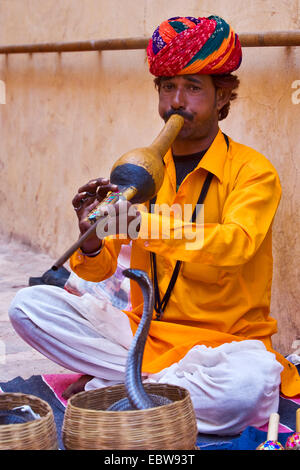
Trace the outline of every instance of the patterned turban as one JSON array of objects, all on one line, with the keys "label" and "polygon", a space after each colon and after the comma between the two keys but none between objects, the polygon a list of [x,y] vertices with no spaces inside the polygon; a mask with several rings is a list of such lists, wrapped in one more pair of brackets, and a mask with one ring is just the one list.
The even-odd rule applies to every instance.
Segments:
[{"label": "patterned turban", "polygon": [[150,72],[157,77],[164,76],[171,76],[187,74],[224,74],[229,73],[235,70],[240,66],[242,58],[242,54],[240,42],[238,36],[224,20],[217,16],[209,16],[208,18],[176,17],[166,20],[155,30],[147,48],[147,53]]}]

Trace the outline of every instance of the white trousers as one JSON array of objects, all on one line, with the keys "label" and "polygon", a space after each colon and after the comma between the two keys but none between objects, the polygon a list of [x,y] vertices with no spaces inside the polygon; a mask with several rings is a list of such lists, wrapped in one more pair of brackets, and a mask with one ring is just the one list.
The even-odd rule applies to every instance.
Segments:
[{"label": "white trousers", "polygon": [[[54,286],[35,286],[20,290],[12,302],[9,312],[11,323],[18,334],[30,345],[51,360],[72,371],[95,377],[86,386],[86,390],[117,384],[124,381],[127,352],[133,337],[128,318],[123,312],[115,308],[106,300],[101,301],[88,294],[78,297]],[[190,393],[195,410],[199,432],[203,433],[223,435],[232,435],[240,433],[248,426],[262,426],[267,422],[271,413],[278,411],[279,397],[280,375],[283,368],[277,361],[274,354],[267,351],[263,343],[257,340],[249,340],[240,342],[233,342],[214,348],[199,345],[191,349],[183,359],[158,373],[145,376],[145,381],[153,383],[168,383],[186,388]]]}]

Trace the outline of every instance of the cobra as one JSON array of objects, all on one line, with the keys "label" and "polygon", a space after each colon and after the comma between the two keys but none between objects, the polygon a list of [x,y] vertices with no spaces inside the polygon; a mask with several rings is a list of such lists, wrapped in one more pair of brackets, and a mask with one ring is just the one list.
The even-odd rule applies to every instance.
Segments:
[{"label": "cobra", "polygon": [[119,400],[109,407],[107,411],[143,410],[172,403],[172,401],[165,397],[159,395],[147,394],[143,386],[142,379],[142,360],[152,318],[153,307],[154,303],[153,288],[152,284],[148,276],[144,271],[135,269],[127,269],[122,272],[127,277],[136,281],[139,285],[142,291],[144,302],[143,311],[141,319],[135,335],[129,349],[126,366],[125,382],[125,386],[127,397],[123,398]]}]

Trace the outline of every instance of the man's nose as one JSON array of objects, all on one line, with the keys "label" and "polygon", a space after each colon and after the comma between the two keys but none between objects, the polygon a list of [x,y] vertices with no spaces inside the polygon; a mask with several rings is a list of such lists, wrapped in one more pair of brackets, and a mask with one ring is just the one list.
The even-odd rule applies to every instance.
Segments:
[{"label": "man's nose", "polygon": [[182,88],[177,88],[174,93],[172,97],[172,101],[171,105],[173,109],[184,109],[186,105],[185,100],[185,95],[184,90],[180,89]]}]

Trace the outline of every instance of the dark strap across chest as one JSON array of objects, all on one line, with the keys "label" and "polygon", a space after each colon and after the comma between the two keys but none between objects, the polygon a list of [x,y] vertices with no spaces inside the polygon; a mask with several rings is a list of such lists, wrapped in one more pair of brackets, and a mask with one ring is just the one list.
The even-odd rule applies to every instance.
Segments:
[{"label": "dark strap across chest", "polygon": [[[160,297],[157,275],[157,271],[156,254],[152,252],[150,253],[151,259],[151,265],[152,275],[154,287],[154,308],[156,312],[156,320],[160,320],[164,312],[171,295],[171,293],[175,285],[181,267],[182,261],[176,261],[176,264],[172,274],[170,282],[166,291],[162,299]],[[208,172],[204,183],[197,203],[194,210],[191,220],[191,222],[195,222],[197,213],[197,204],[203,204],[213,177],[212,173]],[[155,203],[156,198],[153,198],[150,202],[150,211]]]},{"label": "dark strap across chest", "polygon": [[[167,289],[162,299],[161,300],[159,289],[157,274],[157,269],[156,254],[152,252],[150,254],[152,276],[154,288],[154,308],[156,312],[156,320],[161,320],[163,314],[165,310],[178,277],[182,262],[177,260]],[[196,205],[190,222],[195,222],[197,213],[197,205],[203,204],[209,189],[211,182],[213,178],[213,173],[208,172],[200,193],[197,204]],[[150,212],[152,212],[156,199],[156,197],[150,201]],[[227,150],[229,147],[229,141],[227,135],[223,134],[227,145]]]}]

